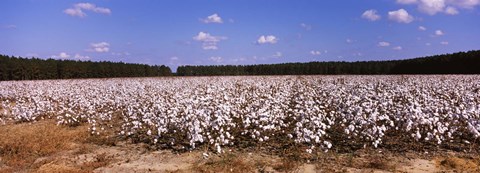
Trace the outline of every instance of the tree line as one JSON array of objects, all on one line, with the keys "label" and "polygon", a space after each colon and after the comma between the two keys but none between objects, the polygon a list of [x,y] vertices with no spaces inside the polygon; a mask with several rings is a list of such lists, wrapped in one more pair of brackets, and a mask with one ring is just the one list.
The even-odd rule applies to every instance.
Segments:
[{"label": "tree line", "polygon": [[[220,65],[198,66],[179,66],[175,75],[182,76],[209,76],[232,75],[325,75],[348,74],[459,74],[480,74],[480,51],[474,51],[462,52],[410,59],[402,60],[374,61],[340,62],[319,62],[297,63],[269,64],[247,65]],[[151,65],[103,61],[99,62],[66,60],[29,58],[0,55],[0,81],[11,80],[63,79],[84,78],[136,77],[168,76],[173,75],[169,67],[162,65]]]},{"label": "tree line", "polygon": [[480,74],[480,51],[469,51],[467,52],[461,52],[450,54],[446,54],[402,60],[374,61],[340,62],[319,62],[297,63],[270,64],[248,65],[221,65],[199,66],[181,66],[177,68],[177,76],[206,76],[229,75],[327,75],[350,74],[360,74],[364,75],[371,74]]},{"label": "tree line", "polygon": [[0,55],[0,81],[9,80],[26,80],[49,79],[62,79],[85,78],[99,78],[122,77],[143,77],[164,76],[168,76],[172,75],[170,68],[164,65],[158,66],[159,65],[150,66],[150,65],[103,61],[99,62],[66,60],[49,59],[27,58],[16,57],[12,56]]}]

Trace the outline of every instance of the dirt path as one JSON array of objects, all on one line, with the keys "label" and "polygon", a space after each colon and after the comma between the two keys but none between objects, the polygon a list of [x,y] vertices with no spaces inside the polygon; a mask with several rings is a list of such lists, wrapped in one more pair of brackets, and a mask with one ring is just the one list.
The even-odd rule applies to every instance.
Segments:
[{"label": "dirt path", "polygon": [[42,173],[61,172],[78,173],[82,172],[113,173],[148,172],[255,172],[303,172],[307,173],[322,172],[348,172],[352,173],[369,172],[385,173],[390,172],[424,173],[445,172],[480,172],[480,157],[463,153],[444,153],[437,156],[427,157],[417,154],[403,154],[402,156],[375,152],[371,153],[342,154],[328,153],[320,156],[320,160],[304,162],[297,160],[289,160],[259,152],[248,152],[228,151],[223,154],[216,154],[199,150],[177,154],[169,150],[151,151],[143,144],[128,144],[120,142],[114,146],[98,145],[87,143],[71,143],[70,149],[61,151],[48,156],[39,158],[27,169],[23,170],[13,169],[4,163],[0,156],[0,172],[37,172]]},{"label": "dirt path", "polygon": [[117,161],[107,166],[96,169],[95,172],[127,173],[134,172],[166,172],[182,170],[188,170],[194,164],[196,160],[201,159],[201,154],[198,152],[186,153],[179,155],[172,153],[169,151],[155,151],[152,152],[134,156],[135,159],[131,159],[127,157],[117,157],[116,159]]},{"label": "dirt path", "polygon": [[[104,173],[155,172],[267,172],[303,172],[307,173],[336,171],[337,172],[349,172],[353,173],[362,172],[376,172],[380,173],[391,172],[425,173],[444,172],[474,172],[478,171],[478,163],[467,159],[460,159],[454,160],[446,158],[437,158],[429,160],[417,158],[411,159],[401,157],[389,158],[386,166],[371,167],[371,162],[360,162],[365,164],[363,165],[358,162],[350,167],[341,165],[342,160],[337,160],[339,165],[331,164],[326,166],[332,169],[325,169],[325,165],[313,162],[300,164],[292,166],[287,162],[286,164],[278,157],[261,154],[245,153],[236,153],[228,155],[219,155],[208,153],[209,157],[205,157],[203,151],[195,151],[178,154],[166,150],[156,151],[152,151],[146,150],[143,146],[130,144],[109,147],[101,146],[92,146],[86,149],[78,149],[62,153],[55,155],[50,158],[41,158],[36,161],[37,163],[44,162],[39,168],[39,172],[81,172],[83,166],[87,165],[94,166],[93,172]],[[355,159],[365,161],[365,158],[360,157]],[[84,153],[78,150],[88,150]]]}]

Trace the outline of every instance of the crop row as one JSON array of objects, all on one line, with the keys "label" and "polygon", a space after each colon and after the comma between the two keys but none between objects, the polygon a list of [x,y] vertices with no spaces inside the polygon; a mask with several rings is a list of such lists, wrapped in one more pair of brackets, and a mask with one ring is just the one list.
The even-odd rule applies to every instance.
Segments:
[{"label": "crop row", "polygon": [[146,143],[156,146],[170,148],[193,149],[200,146],[207,146],[221,153],[224,146],[287,145],[305,145],[306,152],[323,151],[350,146],[378,148],[400,142],[417,144],[423,146],[475,145],[480,143],[480,76],[289,76],[224,77],[148,78],[25,81],[0,82],[0,123],[31,122],[47,118],[56,119],[59,125],[68,125],[73,126],[88,123],[92,134],[96,135],[113,130],[118,137]]}]

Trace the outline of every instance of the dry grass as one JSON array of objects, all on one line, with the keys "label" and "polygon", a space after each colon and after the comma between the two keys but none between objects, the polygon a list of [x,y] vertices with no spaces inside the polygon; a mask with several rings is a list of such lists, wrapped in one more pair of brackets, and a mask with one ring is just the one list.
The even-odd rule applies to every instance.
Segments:
[{"label": "dry grass", "polygon": [[348,172],[347,168],[370,171],[379,170],[390,172],[395,172],[398,162],[394,159],[395,155],[393,154],[381,153],[369,151],[359,151],[355,153],[343,153],[341,154],[333,152],[319,154],[319,158],[316,162],[316,167],[323,172]]},{"label": "dry grass", "polygon": [[91,170],[93,171],[94,169],[102,167],[108,165],[109,161],[110,163],[111,158],[107,157],[106,153],[102,153],[102,154],[97,155],[93,161],[85,163],[81,166],[82,169],[87,170]]},{"label": "dry grass", "polygon": [[88,171],[82,170],[77,168],[64,165],[59,165],[51,163],[50,163],[43,165],[35,172],[40,173],[86,173],[90,171]]},{"label": "dry grass", "polygon": [[479,163],[476,163],[473,159],[454,157],[456,156],[451,156],[453,157],[449,157],[442,159],[437,160],[437,161],[439,164],[441,166],[447,169],[460,171],[461,172],[480,172],[480,167]]},{"label": "dry grass", "polygon": [[5,164],[9,167],[16,169],[29,169],[33,162],[38,158],[48,156],[58,152],[67,150],[72,148],[75,142],[83,142],[89,137],[87,127],[81,126],[73,128],[69,127],[58,126],[52,121],[40,121],[42,122],[17,124],[0,126],[0,156]]},{"label": "dry grass", "polygon": [[298,167],[301,165],[300,162],[293,160],[284,158],[278,163],[274,165],[273,169],[280,172],[288,172],[286,173],[295,172],[299,172]]},{"label": "dry grass", "polygon": [[225,153],[216,156],[212,156],[204,161],[198,162],[192,166],[191,171],[196,172],[231,172],[235,173],[254,172],[284,172],[288,173],[293,172],[299,172],[299,168],[302,164],[300,161],[287,158],[280,158],[266,154],[266,155],[257,153],[255,154],[250,153],[250,154],[239,152],[233,152],[229,153]]},{"label": "dry grass", "polygon": [[194,165],[193,164],[192,170],[196,172],[203,172],[207,173],[220,172],[227,172],[238,173],[251,172],[255,172],[255,164],[250,161],[249,161],[243,157],[243,156],[231,153],[226,153],[217,157],[213,157],[208,159],[207,161],[198,163]]},{"label": "dry grass", "polygon": [[394,170],[395,168],[395,166],[391,164],[389,160],[384,157],[378,156],[374,156],[372,157],[367,157],[367,159],[360,168],[366,168],[382,170]]}]

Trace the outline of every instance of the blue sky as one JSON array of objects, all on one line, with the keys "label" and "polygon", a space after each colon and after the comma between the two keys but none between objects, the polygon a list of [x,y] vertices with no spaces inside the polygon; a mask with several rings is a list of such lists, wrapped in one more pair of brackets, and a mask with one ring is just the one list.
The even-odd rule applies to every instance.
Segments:
[{"label": "blue sky", "polygon": [[317,0],[246,0],[236,1],[214,0],[165,0],[161,1],[141,0],[60,1],[56,0],[2,0],[0,15],[0,54],[28,57],[86,60],[98,61],[102,60],[152,64],[166,64],[174,69],[179,65],[234,64],[253,64],[319,61],[351,61],[401,59],[430,55],[480,49],[480,0]]}]

